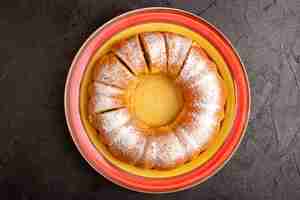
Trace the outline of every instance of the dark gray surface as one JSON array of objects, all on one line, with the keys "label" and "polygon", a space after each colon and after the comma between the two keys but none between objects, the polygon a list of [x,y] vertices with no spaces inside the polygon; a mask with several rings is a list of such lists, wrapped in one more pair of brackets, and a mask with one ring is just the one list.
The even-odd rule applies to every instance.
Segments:
[{"label": "dark gray surface", "polygon": [[[0,128],[1,132],[0,143],[0,199],[54,199],[105,199],[109,198],[128,199],[219,199],[300,199],[300,43],[300,0],[232,1],[199,1],[195,0],[169,1],[112,1],[90,0],[56,1],[2,0],[0,7]],[[252,91],[252,110],[250,123],[245,138],[233,159],[215,176],[203,184],[183,192],[165,195],[145,195],[123,189],[109,182],[95,172],[82,158],[71,141],[64,119],[63,102],[64,84],[69,66],[76,52],[87,37],[98,27],[106,21],[126,11],[145,6],[167,6],[185,9],[203,17],[221,29],[235,45],[248,70]]]}]

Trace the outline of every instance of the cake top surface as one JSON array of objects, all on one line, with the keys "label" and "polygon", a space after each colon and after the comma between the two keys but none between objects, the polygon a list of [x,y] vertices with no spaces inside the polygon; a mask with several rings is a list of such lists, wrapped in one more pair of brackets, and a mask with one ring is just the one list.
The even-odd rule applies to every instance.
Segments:
[{"label": "cake top surface", "polygon": [[94,68],[93,78],[90,89],[89,112],[92,125],[97,129],[100,139],[105,143],[112,154],[122,160],[146,168],[169,169],[185,163],[193,158],[206,149],[209,142],[218,131],[220,124],[224,117],[224,109],[226,98],[226,90],[216,65],[199,45],[188,38],[173,33],[149,32],[136,35],[121,41],[115,45],[109,53],[100,58]]}]

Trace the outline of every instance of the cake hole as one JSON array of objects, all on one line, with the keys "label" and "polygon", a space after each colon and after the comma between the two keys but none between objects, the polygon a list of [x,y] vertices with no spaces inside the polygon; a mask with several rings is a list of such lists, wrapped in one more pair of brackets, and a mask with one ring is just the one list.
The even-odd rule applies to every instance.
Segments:
[{"label": "cake hole", "polygon": [[144,75],[139,78],[139,82],[136,88],[132,94],[132,103],[133,111],[137,119],[140,120],[146,124],[151,127],[158,127],[163,126],[169,124],[174,121],[182,109],[183,105],[183,98],[181,88],[177,87],[175,83],[172,79],[167,76],[163,74],[152,74],[150,75]]}]

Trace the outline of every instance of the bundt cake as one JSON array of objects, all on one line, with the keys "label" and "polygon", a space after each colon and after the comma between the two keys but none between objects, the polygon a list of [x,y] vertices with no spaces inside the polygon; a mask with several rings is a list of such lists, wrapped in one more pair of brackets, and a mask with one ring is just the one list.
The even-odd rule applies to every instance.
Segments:
[{"label": "bundt cake", "polygon": [[190,39],[177,34],[166,32],[149,32],[136,35],[124,40],[113,46],[110,52],[100,58],[94,67],[92,80],[88,89],[89,95],[88,113],[91,124],[97,131],[100,139],[115,157],[130,164],[149,169],[167,169],[174,168],[191,160],[207,148],[208,144],[219,129],[220,124],[224,117],[224,110],[226,98],[226,88],[215,64],[201,47]]}]

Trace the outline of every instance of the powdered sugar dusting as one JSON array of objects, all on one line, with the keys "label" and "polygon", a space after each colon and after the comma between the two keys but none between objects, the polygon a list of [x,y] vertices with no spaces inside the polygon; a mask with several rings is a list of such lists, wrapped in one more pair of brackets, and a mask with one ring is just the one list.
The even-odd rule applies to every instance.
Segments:
[{"label": "powdered sugar dusting", "polygon": [[143,133],[136,128],[132,123],[127,123],[127,124],[114,131],[115,132],[112,145],[110,148],[120,156],[124,158],[131,163],[135,163],[140,160],[144,152],[144,150],[146,142],[146,138]]},{"label": "powdered sugar dusting", "polygon": [[160,71],[167,72],[167,61],[166,48],[163,34],[162,33],[154,32],[149,32],[147,33],[142,33],[141,35],[141,39],[146,52],[144,52],[148,55],[150,64],[150,68],[158,68]]},{"label": "powdered sugar dusting", "polygon": [[199,77],[198,79],[193,81],[192,86],[193,87],[195,91],[199,92],[199,93],[201,97],[200,101],[203,103],[208,104],[213,104],[218,105],[220,104],[221,94],[222,96],[221,86],[216,73],[212,72],[208,72]]},{"label": "powdered sugar dusting", "polygon": [[177,135],[180,140],[183,144],[185,144],[187,154],[186,156],[190,159],[195,155],[196,155],[202,151],[214,135],[216,128],[217,124],[218,126],[219,121],[216,115],[210,113],[204,112],[193,112],[192,114],[191,112],[192,118],[192,120],[187,124],[183,124],[181,125],[176,129]]},{"label": "powdered sugar dusting", "polygon": [[190,158],[204,149],[215,133],[222,117],[221,113],[223,112],[224,107],[222,88],[221,82],[215,67],[202,50],[197,46],[193,46],[177,79],[178,83],[183,83],[183,86],[193,93],[187,104],[191,107],[188,121],[182,123],[176,130],[178,136],[185,145],[187,149],[187,153]]},{"label": "powdered sugar dusting", "polygon": [[208,69],[207,64],[208,64],[208,60],[206,59],[198,53],[197,49],[196,49],[192,47],[188,56],[185,62],[179,75],[179,78],[183,80],[184,81],[188,81],[194,78],[198,78],[204,73],[209,70]]},{"label": "powdered sugar dusting", "polygon": [[114,49],[114,51],[118,57],[122,59],[125,64],[136,74],[143,73],[147,71],[147,66],[138,36],[137,35],[123,41],[117,45]]},{"label": "powdered sugar dusting", "polygon": [[108,54],[103,57],[95,67],[94,74],[94,80],[97,81],[102,82],[106,84],[115,86],[121,88],[126,88],[128,84],[129,81],[135,78],[118,59],[117,57],[111,54]]},{"label": "powdered sugar dusting", "polygon": [[97,113],[113,109],[123,107],[124,105],[121,99],[110,97],[102,95],[95,95],[97,96],[92,96],[89,101],[89,113]]},{"label": "powdered sugar dusting", "polygon": [[139,164],[145,167],[146,168],[152,168],[156,165],[157,161],[158,151],[157,144],[158,146],[156,139],[155,141],[154,136],[149,136],[147,139],[147,143],[143,157],[140,161]]},{"label": "powdered sugar dusting", "polygon": [[198,151],[199,148],[195,140],[191,134],[189,132],[188,128],[187,128],[184,126],[179,126],[175,131],[178,138],[184,146],[185,148],[186,153],[185,158],[186,156],[189,160],[191,158],[194,153]]},{"label": "powdered sugar dusting", "polygon": [[167,48],[168,54],[167,52],[168,58],[168,72],[176,76],[179,72],[183,64],[186,57],[191,46],[192,42],[191,40],[185,37],[181,36],[177,34],[171,33],[166,33]]},{"label": "powdered sugar dusting", "polygon": [[108,132],[110,132],[114,130],[115,129],[119,128],[129,121],[130,120],[130,116],[127,109],[125,108],[117,110],[116,110],[100,114],[101,115],[96,115],[99,117],[98,124],[99,122],[101,126],[103,131]]},{"label": "powdered sugar dusting", "polygon": [[89,89],[89,95],[91,96],[100,95],[104,95],[110,97],[119,97],[123,95],[124,93],[124,91],[118,88],[98,82],[92,82],[89,86],[88,91]]},{"label": "powdered sugar dusting", "polygon": [[154,148],[156,148],[155,153],[156,151],[156,158],[155,162],[154,167],[164,169],[171,168],[175,166],[180,163],[183,163],[185,160],[185,149],[183,145],[182,145],[177,137],[177,136],[172,133],[167,133],[169,134],[164,134],[153,137],[153,141],[154,139],[156,144]]}]

